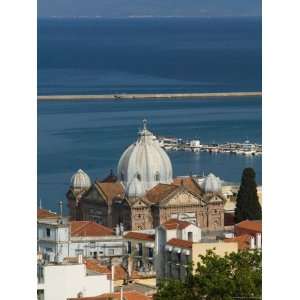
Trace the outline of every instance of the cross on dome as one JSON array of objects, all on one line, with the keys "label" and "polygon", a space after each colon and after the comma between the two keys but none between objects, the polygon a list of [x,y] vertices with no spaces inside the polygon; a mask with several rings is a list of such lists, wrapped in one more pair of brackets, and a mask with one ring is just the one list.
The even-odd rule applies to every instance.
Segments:
[{"label": "cross on dome", "polygon": [[143,129],[146,130],[147,130],[147,119],[143,119]]}]

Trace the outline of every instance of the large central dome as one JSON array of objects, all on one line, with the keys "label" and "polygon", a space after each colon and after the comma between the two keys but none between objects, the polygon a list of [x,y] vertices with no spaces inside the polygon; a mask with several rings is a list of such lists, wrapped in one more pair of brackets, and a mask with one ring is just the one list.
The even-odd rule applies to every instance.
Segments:
[{"label": "large central dome", "polygon": [[146,120],[144,120],[144,127],[139,133],[138,140],[126,149],[119,160],[117,173],[120,180],[124,184],[127,196],[132,197],[144,195],[146,191],[150,189],[159,183],[172,183],[172,167],[171,162],[166,152],[161,148],[157,139],[146,127]]}]

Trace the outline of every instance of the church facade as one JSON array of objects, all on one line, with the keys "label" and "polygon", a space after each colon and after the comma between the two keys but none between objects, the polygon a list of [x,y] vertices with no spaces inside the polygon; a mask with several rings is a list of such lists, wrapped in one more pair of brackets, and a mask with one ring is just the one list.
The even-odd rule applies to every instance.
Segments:
[{"label": "church facade", "polygon": [[138,139],[124,151],[119,161],[117,175],[111,174],[103,180],[92,183],[88,175],[80,169],[72,176],[70,188],[67,193],[68,204],[72,220],[90,220],[113,228],[121,226],[126,230],[142,230],[154,228],[172,218],[188,221],[198,226],[204,230],[222,230],[224,226],[224,208],[225,200],[221,192],[221,182],[215,175],[209,174],[200,185],[195,178],[190,176],[173,178],[172,165],[167,153],[161,148],[155,136],[149,131],[144,122],[144,128],[139,131]]}]

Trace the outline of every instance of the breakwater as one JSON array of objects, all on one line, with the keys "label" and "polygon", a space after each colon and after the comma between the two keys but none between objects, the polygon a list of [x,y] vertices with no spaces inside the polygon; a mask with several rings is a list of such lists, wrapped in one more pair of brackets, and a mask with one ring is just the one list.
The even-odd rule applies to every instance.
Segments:
[{"label": "breakwater", "polygon": [[141,94],[135,93],[137,94],[126,94],[128,93],[120,94],[111,94],[89,95],[41,95],[37,96],[37,100],[103,100],[112,99],[116,100],[129,99],[135,100],[144,99],[172,99],[185,98],[194,99],[214,97],[239,97],[260,96],[263,94],[260,92],[217,92],[215,93],[157,93]]}]

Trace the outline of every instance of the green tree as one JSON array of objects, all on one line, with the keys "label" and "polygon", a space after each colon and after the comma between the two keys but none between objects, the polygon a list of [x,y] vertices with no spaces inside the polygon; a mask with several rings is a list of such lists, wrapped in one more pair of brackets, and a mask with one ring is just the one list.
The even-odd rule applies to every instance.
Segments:
[{"label": "green tree", "polygon": [[255,178],[255,171],[251,168],[245,168],[242,175],[241,184],[238,192],[236,204],[235,215],[235,220],[237,223],[247,219],[252,220],[261,219],[262,215],[261,206],[258,200],[257,189]]},{"label": "green tree", "polygon": [[194,273],[190,272],[184,281],[174,280],[170,279],[160,283],[155,299],[158,300],[232,300],[240,298],[251,299],[261,299],[261,251],[241,251],[237,253],[231,253],[222,257],[218,256],[212,250],[208,250],[206,255],[200,255],[201,262],[197,264]]}]

